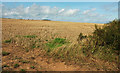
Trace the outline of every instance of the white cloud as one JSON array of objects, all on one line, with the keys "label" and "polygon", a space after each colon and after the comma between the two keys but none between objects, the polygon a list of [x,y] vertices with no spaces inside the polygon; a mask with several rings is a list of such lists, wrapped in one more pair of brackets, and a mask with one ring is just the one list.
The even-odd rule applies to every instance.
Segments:
[{"label": "white cloud", "polygon": [[90,10],[87,10],[82,13],[85,14],[86,14],[90,12]]},{"label": "white cloud", "polygon": [[61,9],[61,11],[60,9],[58,13],[60,13],[64,11],[66,9]]},{"label": "white cloud", "polygon": [[62,14],[69,16],[72,15],[74,15],[80,11],[79,9],[70,9],[66,11]]},{"label": "white cloud", "polygon": [[40,12],[45,13],[43,14],[47,14],[51,13],[52,9],[51,11],[49,6],[40,6]]},{"label": "white cloud", "polygon": [[14,12],[4,13],[5,16],[10,15],[20,15],[18,14],[20,13],[16,12],[12,11]]},{"label": "white cloud", "polygon": [[15,8],[10,8],[4,5],[3,6],[2,16],[5,18],[15,18],[30,19],[48,19],[52,20],[65,21],[73,21],[88,22],[101,22],[110,21],[108,20],[112,18],[110,18],[108,19],[109,16],[104,15],[100,13],[96,13],[96,8],[94,8],[87,10],[82,11],[79,9],[74,9],[76,8],[72,9],[61,8],[55,7],[46,6],[42,6],[35,4],[33,4],[33,5],[25,7],[22,5],[19,6]]},{"label": "white cloud", "polygon": [[28,13],[29,12],[29,8],[31,7],[26,7],[25,9],[25,13]]},{"label": "white cloud", "polygon": [[96,10],[96,8],[93,8],[89,10],[85,10],[83,13],[83,14],[87,14]]},{"label": "white cloud", "polygon": [[53,18],[51,17],[62,16],[71,16],[77,14],[78,11],[79,13],[79,9],[63,9],[65,8],[61,9],[56,7],[52,7],[52,8],[49,6],[42,6],[35,4],[32,5],[27,7],[25,7],[22,5],[19,6],[15,8],[12,8],[12,9],[8,7],[4,7],[3,13],[3,17],[17,17],[15,18],[19,17],[18,18],[22,17],[27,18],[39,18],[40,19],[46,16],[50,17]]}]

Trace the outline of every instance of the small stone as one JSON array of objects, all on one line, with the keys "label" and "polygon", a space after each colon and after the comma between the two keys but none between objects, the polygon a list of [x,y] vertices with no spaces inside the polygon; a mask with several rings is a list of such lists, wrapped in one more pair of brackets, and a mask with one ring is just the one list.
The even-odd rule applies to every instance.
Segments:
[{"label": "small stone", "polygon": [[30,69],[28,66],[27,69]]},{"label": "small stone", "polygon": [[33,61],[36,62],[36,60]]}]

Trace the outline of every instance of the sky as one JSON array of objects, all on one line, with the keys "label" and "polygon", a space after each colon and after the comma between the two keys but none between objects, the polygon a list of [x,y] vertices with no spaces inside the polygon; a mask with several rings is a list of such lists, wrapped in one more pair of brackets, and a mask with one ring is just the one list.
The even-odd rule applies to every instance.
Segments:
[{"label": "sky", "polygon": [[3,2],[119,2],[119,0],[0,0]]},{"label": "sky", "polygon": [[23,19],[33,19],[37,20],[48,19],[55,21],[64,21],[75,22],[79,22],[96,23],[106,23],[113,20],[118,18],[118,2],[2,2],[2,4],[0,4],[1,8],[2,6],[2,12],[0,9],[0,13],[2,13],[2,17],[4,18],[8,18]]}]

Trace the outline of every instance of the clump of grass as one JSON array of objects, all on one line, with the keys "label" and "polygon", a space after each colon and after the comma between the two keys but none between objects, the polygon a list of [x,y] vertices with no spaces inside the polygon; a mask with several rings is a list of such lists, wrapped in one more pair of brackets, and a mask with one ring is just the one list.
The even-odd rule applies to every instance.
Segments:
[{"label": "clump of grass", "polygon": [[[75,63],[78,62],[80,61],[78,60],[82,60],[80,56],[80,52],[81,53],[79,45],[76,45],[72,43],[71,44],[67,44],[68,43],[70,43],[66,41],[68,40],[61,38],[55,38],[54,40],[46,44],[48,48],[47,47],[46,53],[47,55],[54,58],[55,59],[61,59],[63,61],[68,61],[66,62],[70,61],[74,61]],[[64,45],[65,44],[67,45],[63,46],[61,45]]]},{"label": "clump of grass", "polygon": [[60,38],[55,38],[52,42],[46,43],[46,47],[47,46],[50,48],[54,48],[59,47],[66,43],[66,39]]},{"label": "clump of grass", "polygon": [[29,68],[36,69],[34,68],[36,67],[32,66]]},{"label": "clump of grass", "polygon": [[27,48],[24,50],[27,52],[29,52],[29,49]]},{"label": "clump of grass", "polygon": [[19,64],[14,64],[14,68],[16,68],[20,66]]},{"label": "clump of grass", "polygon": [[[35,48],[39,48],[39,47],[41,44],[41,38],[39,38],[35,35],[24,35],[26,36],[19,35],[18,37],[18,35],[14,37],[15,43],[17,43],[17,45],[22,46],[22,47],[26,52],[30,52],[28,51]],[[37,37],[37,38],[36,39],[36,37]]]},{"label": "clump of grass", "polygon": [[84,39],[88,36],[84,35],[82,34],[84,33],[80,33],[77,40],[79,44],[83,39]]},{"label": "clump of grass", "polygon": [[6,67],[10,67],[7,65],[3,65],[2,68]]},{"label": "clump of grass", "polygon": [[11,53],[7,52],[3,51],[2,54],[4,56],[6,56],[10,54]]},{"label": "clump of grass", "polygon": [[39,46],[38,44],[37,48],[41,47]]},{"label": "clump of grass", "polygon": [[20,69],[20,71],[27,71],[24,69]]},{"label": "clump of grass", "polygon": [[36,45],[34,44],[33,43],[31,48],[33,49],[36,48]]},{"label": "clump of grass", "polygon": [[4,43],[11,43],[12,42],[11,38],[10,40],[5,40]]},{"label": "clump of grass", "polygon": [[24,36],[22,37],[29,38],[36,38],[38,36],[34,35],[26,35],[28,36]]},{"label": "clump of grass", "polygon": [[22,57],[20,57],[16,56],[15,59],[22,59]]},{"label": "clump of grass", "polygon": [[60,47],[65,44],[67,43],[66,40],[67,39],[60,38],[56,38],[50,42],[46,43],[47,49],[46,50],[48,53],[52,51],[56,48]]},{"label": "clump of grass", "polygon": [[16,35],[16,37],[22,37],[20,35]]},{"label": "clump of grass", "polygon": [[23,60],[20,62],[25,63],[29,63],[29,61]]}]

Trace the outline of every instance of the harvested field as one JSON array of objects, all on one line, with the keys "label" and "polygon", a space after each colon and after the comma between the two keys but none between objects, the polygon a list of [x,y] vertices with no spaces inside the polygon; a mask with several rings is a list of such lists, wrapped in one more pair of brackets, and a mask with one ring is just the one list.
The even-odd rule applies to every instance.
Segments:
[{"label": "harvested field", "polygon": [[[56,48],[58,49],[67,45],[69,45],[69,46],[75,43],[77,43],[77,39],[79,34],[82,33],[85,35],[91,35],[94,30],[95,23],[87,23],[69,22],[51,21],[34,20],[30,20],[12,19],[2,19],[2,51],[4,51],[4,55],[2,58],[2,62],[3,70],[13,70],[18,71],[22,70],[33,71],[56,71],[94,71],[113,70],[117,70],[116,67],[115,63],[106,62],[99,59],[95,59],[93,58],[89,59],[82,57],[84,58],[79,57],[81,58],[81,63],[77,64],[78,63],[73,63],[72,60],[66,61],[56,58],[56,59],[48,55],[45,50],[49,47]],[[95,24],[98,25],[100,27],[104,25],[102,24]],[[53,44],[57,42],[57,46]],[[46,47],[46,42],[48,46]],[[51,45],[50,43],[52,43],[52,47]],[[77,56],[81,56],[83,55],[79,55]],[[48,52],[50,51],[48,50],[47,50]],[[54,52],[56,52],[55,50]],[[63,56],[65,56],[64,54]],[[61,39],[62,38],[64,39]],[[69,62],[71,63],[68,63]]]}]

